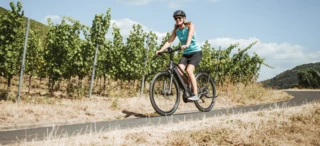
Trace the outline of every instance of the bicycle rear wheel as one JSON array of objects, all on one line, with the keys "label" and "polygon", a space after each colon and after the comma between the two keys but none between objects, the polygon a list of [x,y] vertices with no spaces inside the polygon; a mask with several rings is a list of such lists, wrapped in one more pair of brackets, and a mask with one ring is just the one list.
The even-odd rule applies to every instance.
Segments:
[{"label": "bicycle rear wheel", "polygon": [[[150,84],[150,88],[149,95],[151,103],[155,111],[162,116],[168,116],[173,114],[177,109],[179,105],[180,101],[180,96],[179,87],[177,82],[174,78],[174,77],[171,78],[169,73],[167,72],[161,72],[157,74],[156,74]],[[170,85],[170,81],[172,78],[171,87]]]},{"label": "bicycle rear wheel", "polygon": [[202,73],[197,74],[196,77],[197,84],[198,90],[198,94],[200,99],[196,101],[194,101],[195,104],[198,109],[203,112],[207,112],[211,110],[213,107],[215,103],[216,95],[216,88],[212,78],[211,77],[210,78],[208,73],[200,72]]}]

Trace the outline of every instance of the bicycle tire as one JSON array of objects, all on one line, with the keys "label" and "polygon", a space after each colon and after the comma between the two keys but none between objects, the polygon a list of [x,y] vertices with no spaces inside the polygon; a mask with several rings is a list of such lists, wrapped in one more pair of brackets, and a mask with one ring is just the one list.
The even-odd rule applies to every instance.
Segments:
[{"label": "bicycle tire", "polygon": [[[215,105],[216,93],[216,88],[215,83],[214,83],[212,78],[211,77],[210,78],[208,73],[201,72],[196,75],[196,79],[197,83],[199,96],[200,96],[201,92],[206,92],[204,91],[200,91],[202,90],[206,90],[205,87],[199,87],[202,85],[198,82],[198,78],[199,79],[203,77],[204,79],[208,79],[209,76],[208,85],[212,86],[212,95],[209,95],[210,98],[208,98],[203,95],[201,95],[200,99],[196,101],[194,101],[195,104],[199,111],[200,110],[202,112],[207,112],[211,110],[214,106]],[[211,99],[208,101],[210,102],[208,107],[202,107],[202,104],[201,106],[200,102],[204,102],[204,100],[203,98],[207,99]]]},{"label": "bicycle tire", "polygon": [[173,76],[172,88],[173,87],[175,87],[175,93],[177,93],[174,100],[175,100],[174,105],[170,110],[166,111],[165,111],[160,108],[159,107],[155,100],[155,95],[154,97],[155,89],[155,85],[159,80],[162,76],[163,77],[167,78],[170,83],[170,74],[167,72],[160,72],[156,74],[150,83],[150,88],[149,95],[152,106],[157,113],[162,116],[169,116],[173,114],[177,109],[179,105],[180,101],[180,90],[177,82]]}]

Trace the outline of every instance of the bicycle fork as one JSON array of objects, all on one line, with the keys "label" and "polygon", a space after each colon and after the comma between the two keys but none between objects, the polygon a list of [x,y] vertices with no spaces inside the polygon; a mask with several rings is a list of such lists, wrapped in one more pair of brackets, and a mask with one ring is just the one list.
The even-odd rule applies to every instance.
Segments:
[{"label": "bicycle fork", "polygon": [[174,75],[170,74],[169,88],[167,91],[166,86],[167,85],[166,82],[166,80],[164,81],[163,86],[163,92],[167,92],[163,94],[170,95],[172,94],[172,90],[173,76]]}]

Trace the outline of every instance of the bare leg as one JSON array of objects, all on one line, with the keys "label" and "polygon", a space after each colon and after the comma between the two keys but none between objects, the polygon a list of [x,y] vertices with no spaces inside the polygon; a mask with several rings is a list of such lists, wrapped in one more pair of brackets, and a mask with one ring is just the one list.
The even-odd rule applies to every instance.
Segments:
[{"label": "bare leg", "polygon": [[195,69],[194,65],[190,64],[189,64],[187,68],[187,71],[189,78],[190,79],[193,91],[194,94],[197,94],[198,93],[197,88],[197,84],[194,73],[193,73]]},{"label": "bare leg", "polygon": [[[180,74],[184,80],[185,83],[187,84],[186,78],[184,76],[182,72],[178,69],[178,70]],[[185,70],[186,67],[184,66],[186,65],[180,64],[179,63],[179,67],[183,70]]]}]

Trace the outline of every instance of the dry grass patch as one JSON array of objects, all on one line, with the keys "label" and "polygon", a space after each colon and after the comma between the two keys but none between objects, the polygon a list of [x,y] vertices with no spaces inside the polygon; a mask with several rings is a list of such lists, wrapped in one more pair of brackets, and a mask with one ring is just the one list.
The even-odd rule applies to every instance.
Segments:
[{"label": "dry grass patch", "polygon": [[[19,128],[19,125],[24,124],[38,124],[51,125],[52,123],[61,124],[65,124],[78,123],[100,121],[121,119],[130,118],[138,118],[152,116],[158,116],[153,109],[149,100],[147,97],[118,98],[108,98],[94,97],[90,99],[86,98],[79,99],[75,100],[59,98],[51,98],[41,97],[33,98],[31,97],[27,99],[24,99],[20,102],[16,103],[11,101],[0,101],[0,105],[2,109],[0,112],[0,129],[6,129],[6,127],[12,128],[13,125],[15,128]],[[181,107],[177,113],[196,109],[194,104],[181,104],[180,107]]]},{"label": "dry grass patch", "polygon": [[[132,118],[134,113],[142,113],[141,117],[144,116],[146,111],[150,111],[151,106],[146,106],[147,102],[142,102],[138,104],[142,107],[136,107],[132,110],[134,106],[132,102],[136,102],[138,98],[133,98],[119,99],[118,105],[114,104],[116,99],[110,98],[91,98],[93,99],[84,98],[80,100],[60,99],[48,98],[42,97],[34,100],[20,101],[22,102],[17,103],[5,101],[1,101],[0,106],[3,108],[0,112],[0,117],[4,117],[0,119],[0,127],[12,126],[21,124],[52,123],[77,123],[95,121],[110,120],[126,118]],[[128,111],[128,113],[123,113],[123,111]],[[149,107],[149,109],[143,109]]]},{"label": "dry grass patch", "polygon": [[253,83],[246,86],[243,84],[237,84],[235,85],[222,88],[216,88],[219,89],[217,93],[219,97],[217,98],[216,107],[230,107],[246,105],[253,105],[265,103],[270,103],[282,101],[290,99],[294,97],[281,90],[276,90],[268,88],[264,88],[260,83]]},{"label": "dry grass patch", "polygon": [[85,135],[70,137],[66,135],[61,135],[57,137],[49,137],[45,141],[39,142],[25,142],[16,145],[27,145],[99,145],[120,145],[122,146],[137,145],[193,145],[197,146],[204,145],[246,145],[250,146],[269,145],[320,145],[320,102],[316,102],[296,107],[290,107],[286,108],[276,107],[267,111],[261,111],[211,118],[205,118],[199,121],[183,121],[179,123],[170,123],[166,125],[152,126],[148,126],[123,130],[114,130],[109,132],[97,133],[93,132],[89,134]]}]

